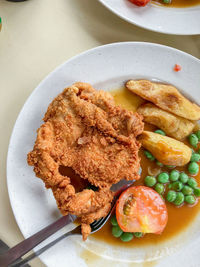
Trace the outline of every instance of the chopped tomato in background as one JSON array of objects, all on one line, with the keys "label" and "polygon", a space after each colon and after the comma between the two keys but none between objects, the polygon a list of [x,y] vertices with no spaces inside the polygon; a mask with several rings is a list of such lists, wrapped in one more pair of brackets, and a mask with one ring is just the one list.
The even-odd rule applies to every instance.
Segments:
[{"label": "chopped tomato in background", "polygon": [[177,72],[181,70],[181,66],[177,64],[175,64],[174,68],[174,72],[175,71]]},{"label": "chopped tomato in background", "polygon": [[143,6],[147,5],[148,2],[150,2],[150,0],[129,0],[130,2],[138,6]]}]

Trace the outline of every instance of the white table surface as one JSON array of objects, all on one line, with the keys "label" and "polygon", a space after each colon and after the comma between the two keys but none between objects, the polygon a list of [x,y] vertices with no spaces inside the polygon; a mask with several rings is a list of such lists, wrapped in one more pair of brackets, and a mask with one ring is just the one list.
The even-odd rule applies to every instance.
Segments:
[{"label": "white table surface", "polygon": [[[21,108],[29,95],[44,77],[56,67],[73,56],[93,47],[109,43],[121,41],[145,41],[163,44],[177,48],[200,58],[200,36],[177,36],[160,34],[142,29],[132,25],[124,21],[111,13],[107,10],[96,0],[29,0],[26,2],[16,3],[0,0],[0,16],[2,19],[2,30],[0,33],[0,97],[1,101],[0,108],[0,127],[1,131],[0,148],[0,238],[10,246],[14,245],[23,239],[13,216],[8,197],[6,182],[6,159],[9,140],[15,121]],[[37,267],[45,266],[37,259],[31,262],[31,266]]]}]

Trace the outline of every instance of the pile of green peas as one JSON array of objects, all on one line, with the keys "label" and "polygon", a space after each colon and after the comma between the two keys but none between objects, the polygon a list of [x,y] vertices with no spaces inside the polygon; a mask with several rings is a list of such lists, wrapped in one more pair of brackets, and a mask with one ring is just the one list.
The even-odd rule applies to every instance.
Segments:
[{"label": "pile of green peas", "polygon": [[[194,178],[190,177],[185,173],[184,172],[180,172],[177,170],[173,170],[169,173],[165,172],[160,173],[157,177],[150,176],[146,176],[144,181],[146,186],[151,187],[152,187],[162,196],[164,196],[164,193],[167,201],[172,203],[178,206],[182,205],[185,202],[191,205],[195,204],[196,202],[196,197],[200,197],[200,188],[198,188],[198,186],[197,182]],[[165,193],[167,191],[166,195]]]},{"label": "pile of green peas", "polygon": [[134,237],[139,238],[143,237],[144,234],[140,232],[131,233],[129,232],[123,232],[123,231],[119,226],[115,215],[111,218],[112,230],[112,235],[117,238],[120,238],[122,242],[127,242],[131,241]]},{"label": "pile of green peas", "polygon": [[[199,148],[198,152],[196,152],[192,151],[192,154],[190,162],[188,166],[188,172],[193,175],[196,175],[199,171],[199,164],[198,166],[197,162],[200,161],[200,150]],[[191,146],[194,146],[192,147],[197,148],[197,146],[200,140],[200,130],[199,130],[194,133],[193,133],[188,136],[188,140]]]},{"label": "pile of green peas", "polygon": [[[151,176],[146,176],[144,181],[145,185],[152,188],[160,194],[164,198],[169,202],[177,206],[181,206],[185,203],[192,205],[196,204],[196,198],[200,196],[200,189],[197,182],[195,178],[190,177],[184,172],[180,172],[174,168],[177,166],[165,166],[154,157],[149,151],[145,150],[144,153],[147,158],[151,161],[155,161],[156,164],[160,167],[165,167],[168,169],[173,169],[170,171],[165,171],[160,173],[157,177]],[[143,237],[144,235],[143,233],[139,232],[132,233],[123,231],[118,224],[116,216],[111,217],[112,231],[112,235],[117,238],[120,238],[122,242],[127,242],[131,241],[134,237],[139,238]],[[187,169],[190,175],[196,175],[199,171],[199,165],[196,163],[200,161],[200,149],[196,152],[192,151],[192,155]],[[196,148],[200,140],[200,129],[194,133],[188,136],[189,144],[195,148]],[[160,134],[164,136],[166,135],[164,131],[159,129],[154,132]]]},{"label": "pile of green peas", "polygon": [[[182,205],[185,202],[191,205],[196,204],[196,197],[200,197],[200,188],[198,188],[197,182],[195,178],[189,177],[186,173],[177,171],[174,166],[165,166],[166,167],[173,170],[170,172],[161,172],[157,177],[151,176],[146,176],[144,181],[146,186],[154,188],[161,196],[165,195],[167,201],[172,203],[178,206]],[[198,163],[196,163],[200,161],[200,149],[196,152],[192,151],[192,154],[189,165],[187,166],[189,174],[196,175],[199,171],[199,167]],[[188,138],[190,145],[196,148],[200,139],[200,129],[194,133],[190,134]],[[162,163],[158,162],[155,158],[149,151],[145,150],[144,153],[147,158],[151,161],[156,160],[156,163],[158,166],[163,167],[164,166]],[[159,129],[154,132],[164,136],[166,135],[164,131]]]}]

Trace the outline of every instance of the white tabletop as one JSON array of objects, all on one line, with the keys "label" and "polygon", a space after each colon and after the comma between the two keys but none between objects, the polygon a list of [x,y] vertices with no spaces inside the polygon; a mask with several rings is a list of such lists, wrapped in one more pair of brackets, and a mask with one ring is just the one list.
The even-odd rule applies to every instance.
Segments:
[{"label": "white tabletop", "polygon": [[[200,58],[200,36],[175,36],[156,33],[139,28],[124,21],[111,13],[107,10],[96,0],[29,0],[26,2],[16,3],[0,0],[0,16],[2,19],[2,30],[0,33],[0,97],[1,101],[0,108],[0,127],[1,131],[0,146],[0,226],[0,238],[10,246],[12,246],[23,239],[15,221],[10,205],[7,191],[6,180],[6,159],[9,140],[15,121],[20,110],[29,95],[44,77],[56,67],[73,56],[90,48],[104,44],[121,41],[145,41],[163,44],[177,48]],[[44,266],[38,259],[31,262],[31,266],[39,267]]]}]

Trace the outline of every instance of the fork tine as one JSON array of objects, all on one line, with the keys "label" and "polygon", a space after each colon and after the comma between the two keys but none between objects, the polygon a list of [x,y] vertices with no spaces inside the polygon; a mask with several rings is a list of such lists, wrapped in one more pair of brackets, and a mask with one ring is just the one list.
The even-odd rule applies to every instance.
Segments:
[{"label": "fork tine", "polygon": [[99,230],[103,227],[110,217],[115,208],[117,201],[118,198],[122,192],[132,185],[133,184],[127,184],[123,186],[115,193],[115,195],[111,204],[111,208],[109,212],[106,217],[103,217],[98,220],[97,220],[90,224],[91,228],[91,234],[94,233]]},{"label": "fork tine", "polygon": [[96,221],[91,224],[91,227],[94,228],[98,227],[98,225],[100,225],[106,217],[104,217],[100,218],[100,219]]},{"label": "fork tine", "polygon": [[[105,217],[103,217],[98,220],[95,221],[91,224],[89,225],[93,228],[96,228],[103,223],[103,221],[107,219],[107,217],[109,214]],[[110,212],[109,211],[109,213],[110,213]]]},{"label": "fork tine", "polygon": [[108,220],[106,216],[104,219],[103,217],[100,221],[99,219],[99,223],[95,225],[96,226],[91,225],[91,229],[92,229],[91,233],[93,233],[99,230],[103,227],[103,224],[104,226],[107,221]]},{"label": "fork tine", "polygon": [[103,227],[110,217],[114,209],[116,204],[116,199],[118,198],[114,198],[112,204],[111,203],[111,208],[109,212],[106,217],[103,217],[98,220],[94,221],[91,225],[90,223],[91,229],[92,230],[91,233],[93,233],[99,230]]}]

